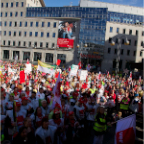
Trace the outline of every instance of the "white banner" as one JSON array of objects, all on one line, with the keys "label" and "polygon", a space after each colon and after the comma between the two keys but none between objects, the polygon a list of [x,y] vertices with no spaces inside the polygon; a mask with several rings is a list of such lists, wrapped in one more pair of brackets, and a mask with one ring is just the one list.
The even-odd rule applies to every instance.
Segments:
[{"label": "white banner", "polygon": [[82,70],[80,73],[80,80],[86,80],[87,74],[88,76],[88,71],[86,70]]},{"label": "white banner", "polygon": [[78,69],[78,65],[74,65],[74,63],[71,67],[71,70],[69,76],[71,77],[72,76],[76,76],[77,74]]},{"label": "white banner", "polygon": [[26,73],[30,73],[32,71],[32,67],[31,64],[24,64],[26,65],[25,72]]}]

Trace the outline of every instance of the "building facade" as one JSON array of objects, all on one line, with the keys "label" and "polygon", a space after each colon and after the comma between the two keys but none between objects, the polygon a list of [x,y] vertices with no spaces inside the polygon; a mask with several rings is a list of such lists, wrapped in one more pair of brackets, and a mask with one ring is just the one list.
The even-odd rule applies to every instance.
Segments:
[{"label": "building facade", "polygon": [[[55,64],[57,59],[61,59],[61,64],[67,66],[73,64],[77,64],[81,58],[82,63],[86,65],[86,64],[90,63],[91,65],[100,66],[102,71],[108,70],[111,72],[115,70],[117,54],[118,38],[121,42],[120,53],[120,58],[119,67],[122,71],[129,63],[142,62],[142,50],[144,46],[143,37],[144,39],[143,22],[144,22],[143,17],[144,12],[142,8],[113,4],[93,1],[85,0],[81,0],[79,6],[59,7],[46,7],[43,0],[35,1],[37,0],[17,0],[19,1],[11,0],[2,0],[1,3],[0,25],[1,45],[0,53],[1,55],[1,59],[8,60],[14,60],[17,54],[20,61],[25,62],[28,58],[32,63],[36,64],[38,59],[51,64]],[[59,28],[65,25],[66,23],[72,25],[72,29],[73,31],[72,35],[74,43],[72,47],[59,47],[58,42],[60,33]],[[124,45],[126,39],[128,39],[130,43],[129,45]],[[115,45],[111,47],[111,41],[115,41]],[[68,34],[65,33],[61,35],[67,38]],[[77,47],[78,43],[80,45],[79,50]],[[86,43],[88,47],[84,47]]]}]

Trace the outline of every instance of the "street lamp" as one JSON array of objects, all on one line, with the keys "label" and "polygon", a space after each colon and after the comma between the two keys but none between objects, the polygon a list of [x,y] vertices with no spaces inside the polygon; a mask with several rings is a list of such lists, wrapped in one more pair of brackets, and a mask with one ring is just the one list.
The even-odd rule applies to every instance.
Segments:
[{"label": "street lamp", "polygon": [[[117,52],[116,64],[116,68],[115,71],[116,75],[117,75],[119,71],[119,67],[120,55],[121,41],[121,39],[123,36],[119,38],[118,39]],[[125,36],[125,42],[124,43],[125,45],[129,45],[129,42]],[[112,39],[111,44],[113,47],[115,44],[115,43]]]},{"label": "street lamp", "polygon": [[[81,63],[81,52],[83,45],[83,43],[81,41],[81,45],[77,44],[77,48],[80,48],[80,56],[79,60]],[[87,47],[87,44],[84,44],[84,47]]]}]

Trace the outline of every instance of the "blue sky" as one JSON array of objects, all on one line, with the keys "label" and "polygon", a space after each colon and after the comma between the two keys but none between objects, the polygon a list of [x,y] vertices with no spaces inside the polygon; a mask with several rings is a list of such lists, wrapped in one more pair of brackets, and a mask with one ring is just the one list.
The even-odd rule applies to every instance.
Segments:
[{"label": "blue sky", "polygon": [[[71,1],[73,6],[74,6],[78,5],[80,0],[44,0],[47,7],[53,7],[57,6],[55,7],[69,6],[71,3]],[[98,1],[112,3],[126,5],[134,6],[139,7],[144,7],[144,0],[97,0]],[[96,0],[92,0],[95,1],[96,1]]]}]

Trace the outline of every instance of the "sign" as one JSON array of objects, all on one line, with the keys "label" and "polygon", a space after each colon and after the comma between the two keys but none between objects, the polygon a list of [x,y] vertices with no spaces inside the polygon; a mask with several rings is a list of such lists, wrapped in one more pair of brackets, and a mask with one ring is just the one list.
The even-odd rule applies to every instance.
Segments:
[{"label": "sign", "polygon": [[88,76],[88,71],[86,70],[81,70],[80,75],[80,80],[86,80],[87,74]]},{"label": "sign", "polygon": [[57,45],[60,47],[73,48],[74,42],[74,40],[72,39],[68,39],[58,38],[57,41]]},{"label": "sign", "polygon": [[77,22],[67,20],[65,21],[59,21],[58,32],[58,36],[57,43],[58,47],[73,48],[74,44],[74,40],[76,37]]},{"label": "sign", "polygon": [[71,67],[71,70],[69,76],[76,76],[77,74],[78,69],[78,65],[74,65],[74,63]]},{"label": "sign", "polygon": [[25,73],[30,73],[32,71],[32,67],[31,64],[26,64]]}]

